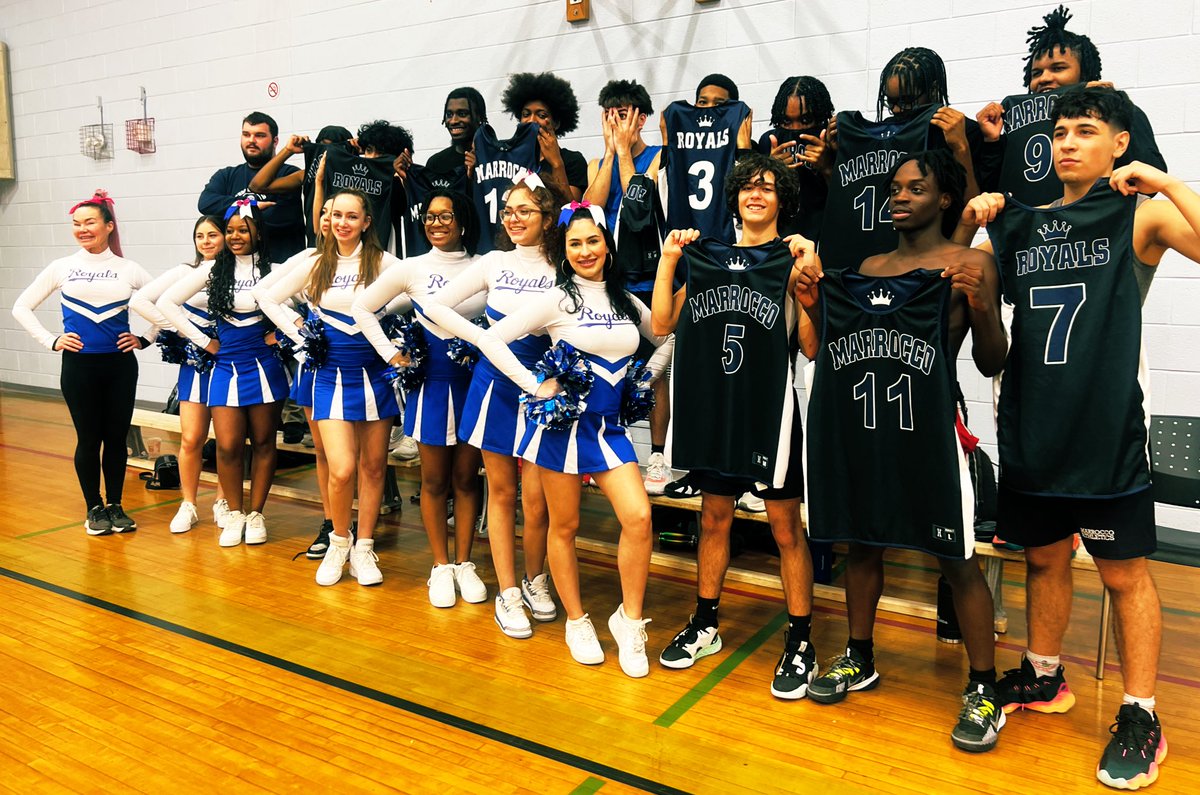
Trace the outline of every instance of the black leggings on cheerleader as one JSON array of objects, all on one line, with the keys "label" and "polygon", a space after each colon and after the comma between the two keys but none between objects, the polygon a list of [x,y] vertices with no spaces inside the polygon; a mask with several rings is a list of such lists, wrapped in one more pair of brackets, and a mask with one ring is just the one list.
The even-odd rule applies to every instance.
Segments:
[{"label": "black leggings on cheerleader", "polygon": [[138,373],[137,359],[133,353],[84,354],[63,351],[60,386],[71,415],[77,435],[74,463],[80,486],[88,508],[102,503],[100,489],[101,471],[104,478],[106,503],[121,503],[127,460],[126,440],[133,413]]}]

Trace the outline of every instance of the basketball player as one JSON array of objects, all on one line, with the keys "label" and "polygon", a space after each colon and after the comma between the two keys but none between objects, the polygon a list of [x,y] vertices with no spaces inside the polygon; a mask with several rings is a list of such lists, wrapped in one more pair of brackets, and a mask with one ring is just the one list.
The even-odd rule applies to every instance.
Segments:
[{"label": "basketball player", "polygon": [[[1112,85],[1101,82],[1101,59],[1098,50],[1089,37],[1066,30],[1066,24],[1072,19],[1069,11],[1061,5],[1043,18],[1045,25],[1028,30],[1029,51],[1024,60],[1023,81],[1028,93],[1006,97],[1002,103],[991,102],[976,114],[984,139],[980,160],[981,179],[985,190],[1008,192],[1024,203],[1034,205],[1049,203],[1061,195],[1062,184],[1055,178],[1051,152],[1052,125],[1049,118],[1053,104],[1064,89],[1081,85]],[[1118,168],[1136,160],[1166,171],[1167,165],[1157,147],[1151,125],[1144,113],[1134,105],[1129,148],[1117,161]]]},{"label": "basketball player", "polygon": [[819,79],[809,76],[791,76],[781,83],[772,104],[770,123],[771,127],[759,138],[757,150],[777,158],[795,170],[800,186],[800,198],[797,212],[790,218],[783,221],[782,232],[797,233],[818,242],[828,190],[824,177],[817,168],[825,148],[823,134],[833,115],[833,105],[828,90]]},{"label": "basketball player", "polygon": [[867,259],[857,271],[805,269],[797,279],[797,299],[821,331],[821,347],[804,353],[817,364],[810,388],[806,462],[809,536],[826,541],[850,541],[845,580],[850,636],[846,649],[809,688],[809,697],[821,703],[840,703],[850,692],[875,688],[879,680],[873,657],[873,626],[883,583],[883,553],[888,546],[920,549],[934,555],[951,586],[970,663],[969,679],[951,741],[962,750],[981,752],[993,748],[1005,718],[995,690],[993,599],[973,553],[973,492],[955,427],[956,355],[970,329],[975,365],[988,377],[1002,369],[1008,345],[999,310],[999,279],[991,256],[948,241],[964,205],[965,174],[950,152],[939,150],[905,155],[891,173],[889,207],[899,238],[899,249]]},{"label": "basketball player", "polygon": [[557,139],[574,131],[578,125],[579,107],[573,90],[567,81],[549,72],[536,74],[526,72],[513,75],[501,98],[502,108],[521,123],[537,123],[540,131],[538,142],[542,165],[538,173],[547,187],[565,199],[579,201],[588,185],[587,160],[577,151],[561,148]]},{"label": "basketball player", "polygon": [[[1055,171],[1063,186],[1063,197],[1046,208],[1033,209],[993,192],[971,200],[962,219],[987,228],[1003,280],[1005,300],[1014,304],[1012,348],[1002,381],[998,409],[998,433],[1001,470],[998,529],[1004,538],[1027,547],[1029,646],[1018,669],[1006,672],[998,686],[1006,711],[1065,712],[1075,704],[1059,656],[1070,610],[1072,538],[1080,533],[1114,602],[1125,694],[1097,772],[1098,780],[1114,788],[1135,789],[1154,782],[1167,748],[1153,698],[1161,640],[1161,607],[1145,558],[1157,548],[1153,498],[1147,454],[1145,363],[1141,354],[1141,306],[1159,261],[1169,248],[1200,262],[1200,196],[1157,168],[1138,162],[1114,170],[1114,163],[1128,149],[1133,108],[1125,93],[1096,86],[1063,94],[1053,111]],[[1138,194],[1162,193],[1167,200],[1136,202]]]},{"label": "basketball player", "polygon": [[425,167],[434,173],[446,175],[451,174],[459,167],[468,169],[474,166],[473,144],[475,133],[479,127],[487,123],[485,101],[474,87],[458,87],[449,92],[444,104],[442,123],[450,134],[451,145],[429,157]]},{"label": "basketball player", "polygon": [[[782,699],[802,699],[816,673],[815,652],[811,644],[812,564],[798,515],[803,492],[800,425],[792,380],[790,336],[797,320],[791,298],[794,259],[802,254],[813,256],[807,240],[779,240],[777,219],[795,206],[797,188],[793,172],[777,160],[755,152],[738,160],[725,184],[726,206],[741,219],[742,236],[736,245],[709,238],[692,229],[671,231],[664,243],[653,299],[652,318],[654,334],[676,333],[674,392],[694,397],[674,404],[671,453],[702,493],[697,608],[690,620],[660,655],[660,663],[669,668],[685,668],[723,648],[718,631],[719,598],[729,559],[729,535],[737,496],[751,490],[765,501],[769,524],[777,544],[789,620],[784,649],[772,681],[771,692]],[[673,289],[676,266],[686,256],[687,283],[677,291]],[[801,338],[813,333],[804,317]],[[712,412],[714,406],[728,407],[725,414]],[[735,290],[744,299],[728,300]],[[694,433],[702,425],[708,433]]]}]

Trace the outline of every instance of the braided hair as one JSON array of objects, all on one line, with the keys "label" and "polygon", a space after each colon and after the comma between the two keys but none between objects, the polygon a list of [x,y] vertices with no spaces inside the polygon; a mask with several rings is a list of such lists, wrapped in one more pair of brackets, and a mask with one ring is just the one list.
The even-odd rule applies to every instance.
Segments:
[{"label": "braided hair", "polygon": [[880,75],[877,105],[877,119],[882,121],[889,102],[886,89],[888,80],[893,77],[897,78],[901,97],[924,98],[928,101],[942,106],[949,105],[946,71],[942,58],[933,50],[922,47],[909,47],[900,51],[887,63]]},{"label": "braided hair", "polygon": [[[214,316],[230,317],[233,311],[236,264],[236,259],[227,245],[218,253],[210,272],[207,288],[209,310]],[[270,273],[272,264],[265,258],[268,247],[268,237],[261,210],[256,205],[252,205],[250,217],[245,219],[248,223],[253,248],[251,256],[260,278]],[[233,219],[240,216],[238,212],[233,212],[221,225],[222,232],[228,237],[228,226]]]},{"label": "braided hair", "polygon": [[1080,68],[1080,80],[1085,83],[1101,79],[1101,59],[1096,47],[1089,37],[1066,30],[1066,25],[1072,17],[1068,9],[1061,5],[1056,10],[1042,17],[1046,25],[1032,27],[1027,32],[1027,44],[1029,51],[1024,61],[1023,83],[1026,87],[1030,86],[1033,62],[1048,54],[1052,55],[1059,51],[1069,51],[1077,58]]},{"label": "braided hair", "polygon": [[821,80],[811,76],[792,76],[784,80],[779,87],[772,104],[770,121],[771,127],[778,127],[784,123],[787,105],[792,97],[801,98],[808,114],[812,117],[818,126],[824,127],[833,115],[833,106],[828,90]]}]

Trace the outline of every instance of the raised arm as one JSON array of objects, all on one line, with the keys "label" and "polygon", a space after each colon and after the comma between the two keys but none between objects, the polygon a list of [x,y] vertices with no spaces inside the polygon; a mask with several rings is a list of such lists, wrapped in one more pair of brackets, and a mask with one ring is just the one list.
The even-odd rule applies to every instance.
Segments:
[{"label": "raised arm", "polygon": [[1134,251],[1139,260],[1149,265],[1157,265],[1167,250],[1174,250],[1195,262],[1200,262],[1200,197],[1180,180],[1144,163],[1135,162],[1115,170],[1110,181],[1113,188],[1127,195],[1160,193],[1167,200],[1157,199],[1143,202],[1136,211],[1134,229]]},{"label": "raised arm", "polygon": [[302,145],[309,142],[308,136],[292,135],[278,153],[259,170],[248,186],[251,191],[262,194],[292,193],[301,190],[304,174],[303,170],[288,174],[276,180],[277,173],[290,157],[303,152]]},{"label": "raised arm", "polygon": [[1008,342],[1000,312],[1000,284],[994,256],[978,249],[964,251],[962,257],[944,270],[941,277],[952,279],[952,289],[965,299],[965,322],[951,322],[951,344],[956,353],[963,341],[969,326],[972,338],[972,357],[979,372],[988,377],[995,376],[1003,369],[1008,349]]},{"label": "raised arm", "polygon": [[208,349],[212,340],[199,329],[188,317],[182,306],[185,302],[198,292],[206,288],[211,268],[211,262],[190,270],[165,291],[156,303],[156,308],[176,331],[201,348]]},{"label": "raised arm", "polygon": [[670,231],[663,243],[653,291],[651,315],[653,334],[664,336],[674,332],[686,297],[686,285],[678,290],[674,290],[674,278],[678,262],[683,254],[683,247],[699,239],[700,231],[692,229]]}]

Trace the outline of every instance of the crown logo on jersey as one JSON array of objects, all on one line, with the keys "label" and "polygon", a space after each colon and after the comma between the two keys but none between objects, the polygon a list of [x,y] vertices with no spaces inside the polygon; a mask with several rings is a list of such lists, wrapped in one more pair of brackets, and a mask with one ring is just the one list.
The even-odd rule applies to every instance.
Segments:
[{"label": "crown logo on jersey", "polygon": [[735,256],[726,261],[725,265],[729,270],[736,271],[743,271],[750,267],[750,263],[739,255],[735,255]]},{"label": "crown logo on jersey", "polygon": [[447,189],[451,188],[451,181],[448,179],[441,178],[443,179],[436,179],[432,181],[433,187],[438,188]]},{"label": "crown logo on jersey", "polygon": [[868,292],[867,297],[872,306],[890,306],[895,297],[892,292],[881,287],[875,292]]},{"label": "crown logo on jersey", "polygon": [[1066,240],[1072,226],[1060,220],[1044,225],[1037,231],[1046,243],[1053,241],[1061,241]]},{"label": "crown logo on jersey", "polygon": [[352,165],[352,170],[355,175],[362,177],[367,176],[369,169],[364,163],[356,163]]},{"label": "crown logo on jersey", "polygon": [[715,118],[710,115],[706,114],[697,118],[697,125],[702,128],[712,127],[715,122]]}]

